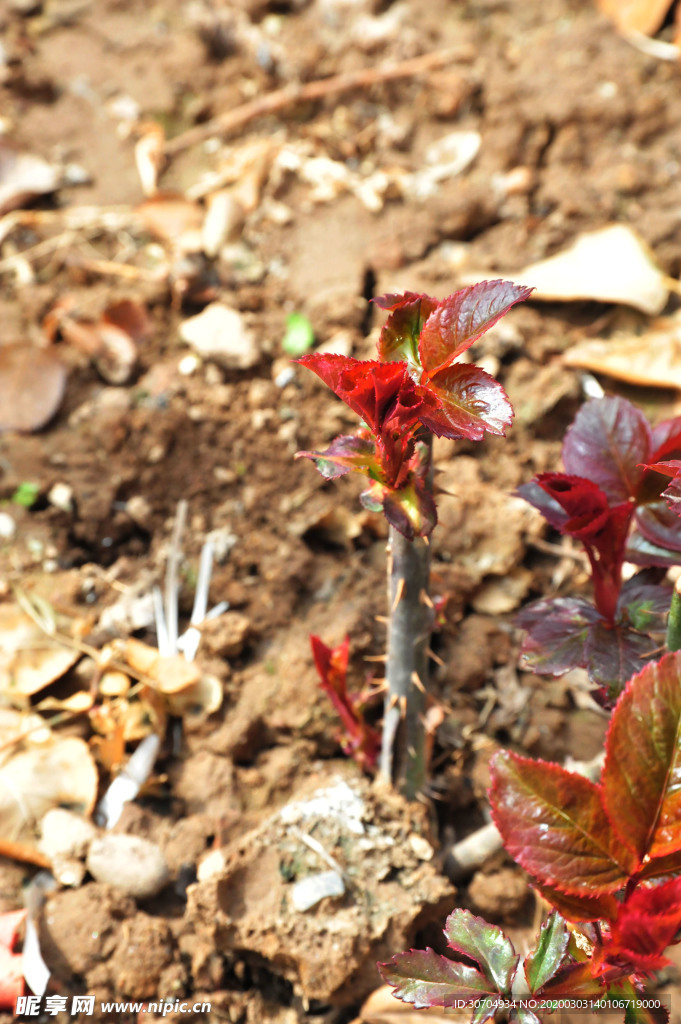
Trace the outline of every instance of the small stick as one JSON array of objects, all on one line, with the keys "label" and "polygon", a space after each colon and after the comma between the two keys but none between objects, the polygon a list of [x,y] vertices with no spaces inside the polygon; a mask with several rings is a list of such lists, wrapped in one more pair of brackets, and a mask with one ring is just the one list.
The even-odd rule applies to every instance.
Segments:
[{"label": "small stick", "polygon": [[52,865],[50,860],[46,856],[36,849],[24,843],[12,841],[4,838],[0,838],[0,857],[4,857],[10,859],[34,865],[42,868],[51,869]]},{"label": "small stick", "polygon": [[368,68],[341,74],[303,84],[294,83],[243,104],[204,123],[196,126],[167,141],[164,148],[165,155],[172,157],[192,146],[218,135],[224,136],[253,120],[268,114],[277,113],[292,105],[324,98],[332,95],[403,78],[412,77],[442,66],[452,61],[464,59],[468,54],[467,50],[449,48],[421,55],[401,62],[385,64],[377,68]]}]

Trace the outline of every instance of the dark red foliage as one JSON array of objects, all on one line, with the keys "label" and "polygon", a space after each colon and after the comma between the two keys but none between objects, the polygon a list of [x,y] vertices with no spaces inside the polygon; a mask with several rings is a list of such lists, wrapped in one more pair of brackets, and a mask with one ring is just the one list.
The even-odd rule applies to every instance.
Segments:
[{"label": "dark red foliage", "polygon": [[379,359],[362,361],[340,355],[315,353],[302,357],[299,362],[314,372],[364,421],[373,439],[373,451],[352,449],[349,438],[337,439],[327,451],[298,453],[315,459],[321,472],[330,478],[354,469],[370,477],[372,484],[362,499],[369,508],[381,508],[391,524],[407,536],[427,535],[437,522],[427,459],[417,453],[419,443],[431,433],[453,439],[481,440],[485,432],[503,435],[512,422],[513,410],[501,385],[476,365],[455,363],[456,359],[517,302],[527,298],[532,290],[502,281],[488,281],[458,291],[441,302],[429,296],[410,292],[380,297],[374,302],[389,313],[378,343]]},{"label": "dark red foliage", "polygon": [[[681,561],[681,523],[663,499],[674,495],[665,491],[665,472],[672,473],[674,461],[666,457],[674,453],[681,455],[681,418],[667,421],[652,429],[641,411],[620,397],[587,401],[566,434],[562,458],[567,472],[541,474],[517,492],[541,511],[553,528],[578,540],[587,551],[592,573],[596,619],[581,598],[546,599],[524,608],[518,621],[528,632],[522,652],[525,663],[536,671],[559,674],[576,666],[586,667],[592,680],[601,687],[599,700],[609,703],[626,681],[658,647],[660,641],[650,635],[662,633],[671,593],[648,578],[635,590],[622,584],[622,569],[625,559],[648,567],[663,567]],[[679,485],[672,481],[669,492]]]},{"label": "dark red foliage", "polygon": [[349,636],[335,648],[328,647],[319,637],[311,635],[310,639],[314,661],[319,675],[321,688],[329,697],[341,720],[344,732],[341,744],[344,752],[355,759],[362,768],[372,770],[376,765],[381,743],[379,731],[366,722],[360,708],[360,698],[349,693],[347,687],[347,673],[349,654]]}]

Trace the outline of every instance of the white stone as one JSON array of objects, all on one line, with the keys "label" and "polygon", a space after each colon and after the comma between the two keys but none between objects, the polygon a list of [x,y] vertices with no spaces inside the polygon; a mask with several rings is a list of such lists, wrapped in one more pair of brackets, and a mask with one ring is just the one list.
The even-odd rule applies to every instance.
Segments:
[{"label": "white stone", "polygon": [[91,875],[98,881],[106,883],[135,898],[142,899],[151,897],[158,893],[168,881],[169,875],[167,864],[160,849],[155,843],[137,836],[121,834],[106,834],[91,843],[87,859],[87,868]]},{"label": "white stone", "polygon": [[337,872],[329,870],[306,876],[294,885],[291,894],[291,901],[294,908],[301,913],[310,909],[326,897],[339,897],[345,894],[345,886],[342,878]]},{"label": "white stone", "polygon": [[16,524],[12,516],[6,512],[0,512],[0,540],[6,541],[10,541],[14,538],[16,531]]},{"label": "white stone", "polygon": [[70,485],[63,482],[58,482],[53,485],[48,493],[47,497],[51,505],[61,511],[69,513],[73,510],[73,490]]},{"label": "white stone", "polygon": [[259,360],[259,352],[253,334],[246,325],[242,316],[237,310],[217,302],[209,305],[200,314],[184,321],[180,327],[180,337],[193,347],[202,357],[212,359],[224,367],[232,369],[247,369],[255,365]]}]

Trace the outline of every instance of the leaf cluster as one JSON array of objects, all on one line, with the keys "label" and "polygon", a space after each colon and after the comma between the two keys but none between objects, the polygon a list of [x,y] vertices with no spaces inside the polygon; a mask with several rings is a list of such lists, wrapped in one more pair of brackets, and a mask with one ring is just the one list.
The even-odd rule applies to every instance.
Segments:
[{"label": "leaf cluster", "polygon": [[472,344],[494,325],[514,304],[529,297],[531,289],[495,279],[467,287],[440,301],[423,294],[386,295],[373,301],[390,314],[380,334],[377,360],[360,360],[336,354],[312,353],[297,360],[318,375],[362,420],[366,426],[353,435],[338,436],[325,451],[301,451],[298,455],[314,459],[320,472],[330,480],[354,470],[369,477],[370,485],[360,498],[366,509],[383,511],[390,524],[410,539],[430,534],[437,520],[431,477],[428,438],[433,434],[453,439],[481,440],[485,432],[502,435],[513,420],[513,409],[500,383],[476,365],[459,361]]},{"label": "leaf cluster", "polygon": [[[531,1024],[538,1020],[526,997],[548,1010],[557,998],[585,999],[594,1004],[602,999],[633,997],[640,993],[646,976],[668,962],[663,955],[681,929],[681,653],[676,652],[648,665],[628,683],[614,710],[607,736],[605,764],[599,784],[555,765],[502,751],[493,760],[490,799],[494,818],[508,852],[530,874],[533,884],[555,909],[541,930],[535,949],[524,959],[522,975],[517,970],[519,958],[503,932],[463,910],[456,910],[447,921],[445,936],[452,953],[475,964],[448,959],[429,949],[399,954],[379,969],[398,997],[417,1006],[472,1007],[475,1024],[491,1019],[499,1005],[513,1004],[511,1019]],[[634,1002],[627,1011],[626,1021],[667,1020],[665,1011],[637,1010]]]},{"label": "leaf cluster", "polygon": [[681,524],[665,499],[666,476],[662,465],[673,465],[666,461],[681,453],[681,416],[651,427],[641,411],[619,396],[589,401],[581,408],[565,437],[562,454],[565,473],[541,473],[517,492],[541,512],[552,527],[582,543],[590,562],[594,591],[593,603],[579,597],[540,600],[524,608],[516,621],[528,632],[522,648],[523,663],[538,673],[559,675],[574,667],[586,667],[592,680],[600,687],[599,699],[610,704],[633,673],[639,671],[658,645],[650,637],[664,630],[664,616],[669,606],[670,592],[656,583],[653,573],[641,573],[623,584],[622,569],[625,559],[644,567],[663,568],[681,562]]}]

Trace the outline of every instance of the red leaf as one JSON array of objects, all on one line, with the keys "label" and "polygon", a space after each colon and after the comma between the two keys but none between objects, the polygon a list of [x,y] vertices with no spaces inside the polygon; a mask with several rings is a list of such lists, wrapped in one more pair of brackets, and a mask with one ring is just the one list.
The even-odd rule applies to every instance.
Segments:
[{"label": "red leaf", "polygon": [[681,653],[674,652],[647,666],[629,682],[613,713],[606,740],[606,760],[601,782],[605,808],[615,831],[636,850],[640,861],[646,856],[661,857],[681,849]]},{"label": "red leaf", "polygon": [[566,435],[562,453],[564,466],[568,474],[584,477],[599,486],[611,503],[621,503],[636,495],[644,473],[641,464],[648,460],[652,444],[651,429],[643,413],[629,402],[619,397],[607,397],[589,401],[582,406]]},{"label": "red leaf", "polygon": [[449,1007],[461,1002],[474,1003],[481,999],[487,999],[490,1007],[488,1014],[475,1018],[481,1023],[494,1015],[495,1009],[493,999],[498,993],[491,983],[475,968],[447,959],[428,948],[424,950],[413,950],[393,956],[387,963],[378,964],[379,972],[386,983],[391,986],[395,997],[418,1008],[434,1006]]},{"label": "red leaf", "polygon": [[567,895],[550,886],[542,884],[532,878],[531,883],[552,906],[567,920],[574,923],[592,921],[606,920],[615,918],[619,904],[614,896],[610,894],[605,894],[597,896],[586,894],[579,896]]},{"label": "red leaf", "polygon": [[421,332],[418,348],[421,362],[427,378],[449,366],[483,334],[493,326],[515,304],[528,298],[533,289],[501,280],[484,281],[458,291],[438,304],[426,321]]},{"label": "red leaf", "polygon": [[544,473],[535,478],[540,487],[565,510],[569,517],[561,528],[561,532],[579,539],[584,545],[591,564],[595,594],[595,604],[599,611],[610,623],[614,622],[621,584],[621,573],[631,518],[634,512],[634,505],[628,501],[613,507],[609,507],[607,495],[592,481],[582,477],[559,473]]},{"label": "red leaf", "polygon": [[320,686],[329,697],[341,720],[347,738],[342,745],[345,753],[353,757],[362,767],[371,769],[375,766],[380,748],[380,736],[376,729],[366,722],[355,706],[355,701],[348,692],[346,679],[349,654],[349,636],[341,644],[334,648],[329,647],[318,637],[311,634],[310,639],[314,660],[320,679]]},{"label": "red leaf", "polygon": [[416,423],[420,401],[417,396],[414,384],[408,376],[406,362],[383,363],[373,360],[364,361],[336,354],[313,353],[300,358],[297,362],[315,372],[354,412],[364,419],[374,434],[379,435],[388,420],[403,427]]},{"label": "red leaf", "polygon": [[662,955],[674,939],[681,926],[681,876],[657,886],[647,887],[639,886],[620,906],[616,920],[612,923],[601,948],[596,949],[591,968],[603,973],[613,966],[619,966],[627,973],[649,973],[662,967],[671,962]]},{"label": "red leaf", "polygon": [[378,354],[381,361],[407,360],[413,366],[419,365],[418,348],[419,339],[424,323],[438,305],[438,300],[424,294],[406,292],[401,295],[392,294],[373,299],[376,304],[391,313],[382,329],[378,344]]},{"label": "red leaf", "polygon": [[431,394],[436,403],[424,404],[418,413],[420,421],[436,435],[456,439],[482,440],[485,431],[503,436],[513,420],[513,409],[501,384],[479,367],[469,364],[456,364],[436,373],[419,389],[419,393]]},{"label": "red leaf", "polygon": [[510,752],[499,752],[492,761],[492,786],[489,793],[494,819],[507,850],[516,861],[539,881],[570,895],[598,895],[615,892],[622,887],[638,864],[632,852],[612,829],[603,808],[599,786],[554,764],[527,759]]},{"label": "red leaf", "polygon": [[376,454],[375,443],[368,438],[352,435],[341,435],[335,439],[326,451],[300,451],[296,453],[296,458],[303,457],[310,458],[314,460],[320,473],[327,479],[335,479],[351,471],[366,473],[374,466],[378,468]]}]

